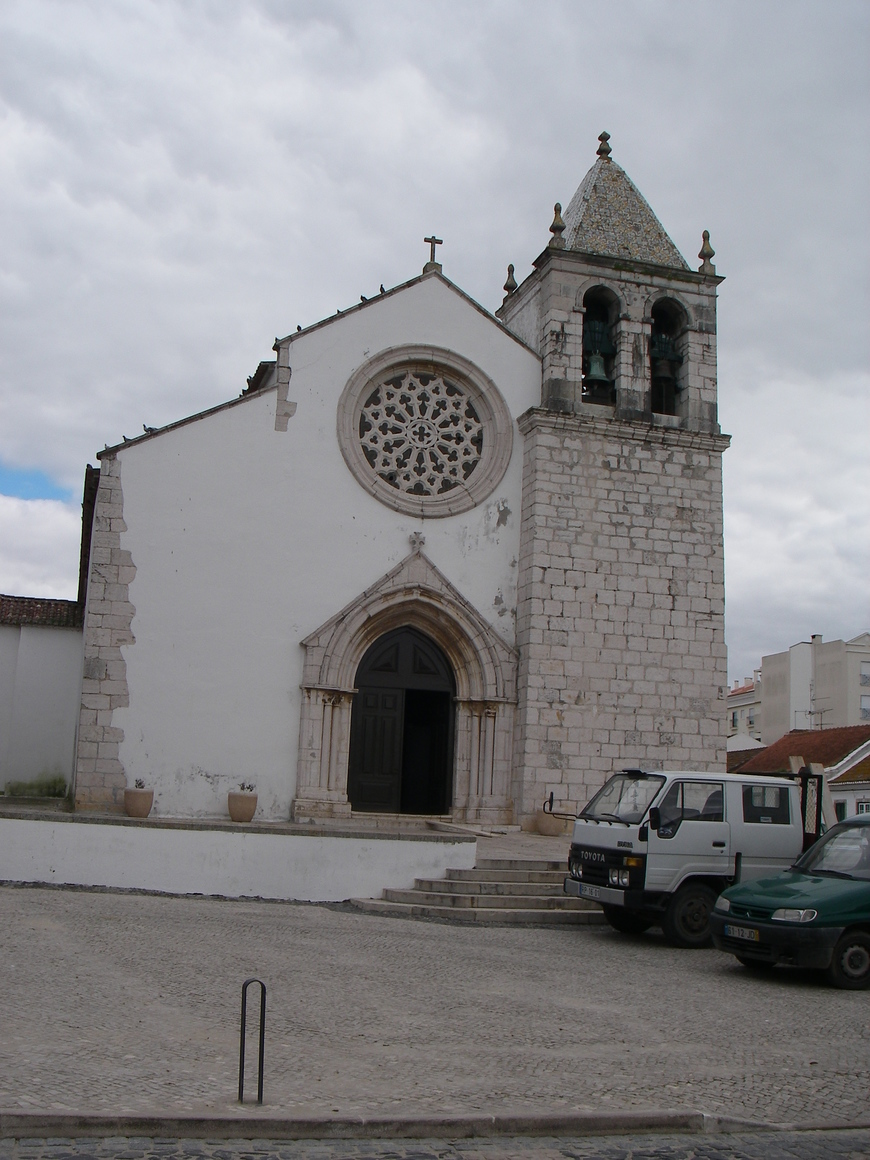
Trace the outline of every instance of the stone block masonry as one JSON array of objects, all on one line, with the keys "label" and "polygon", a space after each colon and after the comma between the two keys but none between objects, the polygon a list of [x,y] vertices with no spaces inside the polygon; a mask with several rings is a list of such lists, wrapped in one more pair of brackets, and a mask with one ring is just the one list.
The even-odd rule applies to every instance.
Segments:
[{"label": "stone block masonry", "polygon": [[657,424],[614,419],[609,408],[601,418],[532,409],[518,420],[526,442],[518,599],[519,695],[516,795],[519,816],[527,819],[553,790],[557,809],[576,812],[613,771],[625,767],[725,770],[727,666],[724,638],[724,586],[721,455],[730,442],[727,436],[697,433]]},{"label": "stone block masonry", "polygon": [[75,808],[123,810],[123,792],[127,783],[124,768],[119,757],[119,746],[124,737],[123,730],[113,725],[114,709],[129,706],[126,666],[121,647],[135,643],[130,624],[136,610],[128,600],[129,586],[136,572],[130,553],[121,548],[121,533],[126,530],[119,463],[116,456],[103,455],[95,509],[84,633],[84,653],[81,708],[77,744],[75,783]]}]

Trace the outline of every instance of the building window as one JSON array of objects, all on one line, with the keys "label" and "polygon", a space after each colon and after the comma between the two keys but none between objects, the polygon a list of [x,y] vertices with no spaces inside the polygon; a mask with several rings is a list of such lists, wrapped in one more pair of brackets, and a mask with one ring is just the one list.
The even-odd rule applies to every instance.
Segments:
[{"label": "building window", "polygon": [[870,814],[870,801],[860,801],[856,803],[856,814]]},{"label": "building window", "polygon": [[738,712],[734,710],[731,714],[731,729],[737,729],[738,723]]},{"label": "building window", "polygon": [[860,716],[862,720],[870,720],[870,696],[866,695],[862,695],[860,699]]},{"label": "building window", "polygon": [[835,813],[837,822],[843,821],[846,817],[847,802],[843,801],[837,801],[834,803],[835,807]]},{"label": "building window", "polygon": [[389,350],[369,361],[352,376],[338,402],[338,436],[344,460],[359,483],[381,502],[401,512],[421,517],[443,517],[469,510],[486,498],[499,483],[510,459],[514,426],[506,405],[495,385],[476,367],[451,352],[409,347]]},{"label": "building window", "polygon": [[443,495],[455,488],[465,486],[481,462],[484,439],[483,423],[465,389],[446,375],[433,369],[404,369],[377,384],[362,405],[358,427],[361,449],[373,471],[394,490],[417,496]]},{"label": "building window", "polygon": [[870,661],[862,661],[860,664],[860,684],[863,686],[870,686]]}]

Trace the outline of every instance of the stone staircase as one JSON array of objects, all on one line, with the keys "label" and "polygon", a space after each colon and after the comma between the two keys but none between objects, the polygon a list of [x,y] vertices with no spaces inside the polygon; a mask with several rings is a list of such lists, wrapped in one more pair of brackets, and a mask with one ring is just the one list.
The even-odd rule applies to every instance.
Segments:
[{"label": "stone staircase", "polygon": [[563,861],[495,858],[479,858],[474,869],[448,870],[446,879],[417,879],[413,890],[386,889],[381,899],[352,899],[352,905],[366,912],[390,916],[445,920],[452,922],[494,925],[586,925],[604,923],[604,915],[596,904],[567,896],[563,892],[563,881],[568,869]]}]

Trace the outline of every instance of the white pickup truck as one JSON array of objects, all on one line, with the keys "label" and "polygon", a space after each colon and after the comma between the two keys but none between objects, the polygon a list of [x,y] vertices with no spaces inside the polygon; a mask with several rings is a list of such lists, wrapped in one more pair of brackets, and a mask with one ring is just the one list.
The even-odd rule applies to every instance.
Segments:
[{"label": "white pickup truck", "polygon": [[638,933],[660,924],[668,941],[677,946],[703,946],[710,942],[709,913],[722,890],[740,880],[756,878],[788,868],[821,833],[822,777],[805,769],[794,777],[631,770],[614,774],[575,819],[564,892],[600,903],[609,924],[623,933]]}]

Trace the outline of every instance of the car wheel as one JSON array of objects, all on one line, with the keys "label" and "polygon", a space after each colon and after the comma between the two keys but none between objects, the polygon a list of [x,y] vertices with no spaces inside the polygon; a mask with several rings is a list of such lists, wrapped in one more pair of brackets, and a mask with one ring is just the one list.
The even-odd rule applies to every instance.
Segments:
[{"label": "car wheel", "polygon": [[856,990],[870,988],[870,935],[859,931],[848,933],[841,937],[834,949],[831,965],[828,969],[828,976],[831,982],[839,988]]},{"label": "car wheel", "polygon": [[666,938],[672,945],[690,948],[704,947],[710,944],[711,938],[709,918],[717,897],[713,890],[703,885],[690,883],[682,888],[675,894],[666,910],[662,926]]},{"label": "car wheel", "polygon": [[766,972],[772,970],[775,964],[769,961],[754,959],[740,955],[735,955],[738,962],[745,968],[751,971],[762,972]]},{"label": "car wheel", "polygon": [[626,911],[623,907],[611,906],[602,906],[603,912],[606,920],[613,929],[622,933],[631,934],[641,934],[650,928],[654,923],[640,912]]}]

